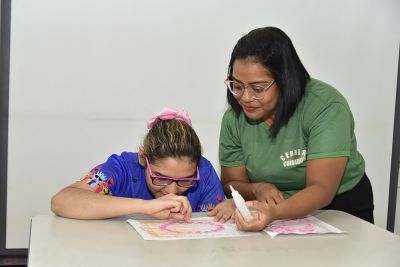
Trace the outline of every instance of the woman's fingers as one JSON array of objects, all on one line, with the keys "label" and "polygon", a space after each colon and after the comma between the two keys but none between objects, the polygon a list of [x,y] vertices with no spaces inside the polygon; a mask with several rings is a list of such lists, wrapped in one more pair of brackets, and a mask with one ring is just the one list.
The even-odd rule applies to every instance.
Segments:
[{"label": "woman's fingers", "polygon": [[280,203],[285,200],[285,199],[281,191],[275,186],[271,184],[265,183],[261,183],[257,185],[255,194],[258,201],[265,202],[271,204],[273,203],[276,204]]},{"label": "woman's fingers", "polygon": [[235,223],[238,229],[244,231],[259,231],[265,228],[262,224],[263,223],[259,220],[259,216],[255,215],[251,221],[247,222],[245,221],[238,210],[236,210],[235,213]]},{"label": "woman's fingers", "polygon": [[268,204],[278,204],[284,201],[285,200],[281,192],[275,192],[274,194],[270,194],[265,196],[265,201]]},{"label": "woman's fingers", "polygon": [[243,217],[241,215],[238,210],[235,211],[234,220],[235,218],[235,223],[237,226],[239,230],[246,231],[258,231],[263,230],[272,219],[270,212],[270,205],[264,202],[256,201],[249,201],[245,203],[248,207],[253,209],[252,216],[252,220],[248,222],[244,221]]}]

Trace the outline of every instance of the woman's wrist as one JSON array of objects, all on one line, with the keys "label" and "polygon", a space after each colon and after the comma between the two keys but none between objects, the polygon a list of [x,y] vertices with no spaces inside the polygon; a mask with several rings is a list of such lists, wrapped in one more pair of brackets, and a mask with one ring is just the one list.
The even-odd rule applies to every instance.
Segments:
[{"label": "woman's wrist", "polygon": [[272,217],[272,221],[281,219],[280,213],[280,209],[279,205],[271,205],[271,208],[272,212],[271,211],[272,216],[270,217]]}]

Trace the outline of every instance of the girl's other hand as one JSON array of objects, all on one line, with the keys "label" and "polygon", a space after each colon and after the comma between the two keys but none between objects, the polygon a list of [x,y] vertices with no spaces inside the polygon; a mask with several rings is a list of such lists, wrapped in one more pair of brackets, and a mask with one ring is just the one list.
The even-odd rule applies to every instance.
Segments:
[{"label": "girl's other hand", "polygon": [[226,199],[226,200],[220,203],[212,210],[207,212],[207,216],[214,217],[214,221],[224,223],[228,221],[232,221],[233,223],[232,216],[236,208],[235,204],[233,200],[234,199]]}]

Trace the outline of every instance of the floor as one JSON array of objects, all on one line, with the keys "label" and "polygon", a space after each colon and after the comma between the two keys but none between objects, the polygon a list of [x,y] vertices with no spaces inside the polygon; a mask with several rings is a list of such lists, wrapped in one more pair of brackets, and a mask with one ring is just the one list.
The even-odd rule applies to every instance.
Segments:
[{"label": "floor", "polygon": [[23,267],[27,266],[27,256],[0,256],[0,266],[11,266],[15,267],[19,266]]}]

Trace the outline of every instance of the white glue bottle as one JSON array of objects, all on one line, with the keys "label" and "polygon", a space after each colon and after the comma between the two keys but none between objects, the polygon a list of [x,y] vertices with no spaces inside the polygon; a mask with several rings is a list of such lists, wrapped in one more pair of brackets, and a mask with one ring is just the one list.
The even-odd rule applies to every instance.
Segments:
[{"label": "white glue bottle", "polygon": [[232,194],[232,196],[236,206],[240,212],[242,216],[246,222],[250,221],[252,218],[251,212],[250,211],[246,205],[244,200],[242,196],[240,195],[238,191],[237,191],[230,185],[228,186],[230,187]]}]

